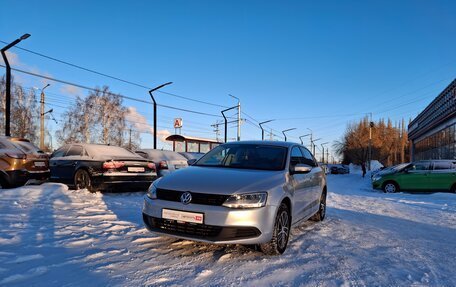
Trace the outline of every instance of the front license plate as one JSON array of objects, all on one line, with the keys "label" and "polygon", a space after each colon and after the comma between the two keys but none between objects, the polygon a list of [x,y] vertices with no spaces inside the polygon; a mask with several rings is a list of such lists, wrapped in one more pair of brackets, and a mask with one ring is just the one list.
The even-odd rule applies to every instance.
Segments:
[{"label": "front license plate", "polygon": [[34,166],[37,167],[45,167],[45,162],[34,162]]},{"label": "front license plate", "polygon": [[128,167],[128,172],[144,172],[145,170],[145,168],[143,167]]},{"label": "front license plate", "polygon": [[184,222],[197,223],[201,224],[203,223],[204,215],[201,213],[186,212],[182,211],[172,210],[166,209],[162,209],[162,218],[167,219],[180,221]]}]

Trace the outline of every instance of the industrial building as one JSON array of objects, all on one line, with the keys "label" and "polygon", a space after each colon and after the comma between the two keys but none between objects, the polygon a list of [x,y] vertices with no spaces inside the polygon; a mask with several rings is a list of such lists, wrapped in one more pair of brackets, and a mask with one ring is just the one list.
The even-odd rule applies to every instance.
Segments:
[{"label": "industrial building", "polygon": [[408,126],[408,134],[410,145],[411,157],[412,161],[430,159],[456,159],[456,79],[438,95]]}]

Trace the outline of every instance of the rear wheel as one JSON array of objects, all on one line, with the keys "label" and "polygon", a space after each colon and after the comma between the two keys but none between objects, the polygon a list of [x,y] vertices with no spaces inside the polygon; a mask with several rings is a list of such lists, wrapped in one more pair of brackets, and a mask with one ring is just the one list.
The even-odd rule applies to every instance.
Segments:
[{"label": "rear wheel", "polygon": [[9,186],[6,179],[1,175],[0,176],[0,189],[10,188],[9,187]]},{"label": "rear wheel", "polygon": [[270,255],[279,255],[283,253],[286,249],[289,237],[290,231],[291,222],[291,218],[288,206],[284,203],[281,203],[275,221],[274,225],[273,236],[270,242],[262,244],[260,244],[260,248],[263,253]]},{"label": "rear wheel", "polygon": [[89,174],[86,170],[80,169],[75,174],[74,179],[74,183],[75,187],[77,190],[82,189],[86,189],[91,192],[95,191],[93,189],[91,178]]},{"label": "rear wheel", "polygon": [[325,217],[326,213],[326,191],[324,191],[321,196],[320,200],[319,209],[310,219],[314,221],[323,221]]},{"label": "rear wheel", "polygon": [[387,182],[386,182],[383,187],[383,191],[386,193],[394,193],[399,191],[399,187],[398,186],[395,182],[391,181]]}]

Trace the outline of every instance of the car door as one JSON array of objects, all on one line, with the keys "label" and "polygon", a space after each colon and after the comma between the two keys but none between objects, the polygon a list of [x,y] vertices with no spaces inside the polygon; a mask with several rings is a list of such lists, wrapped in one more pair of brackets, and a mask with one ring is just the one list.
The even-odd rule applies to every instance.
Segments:
[{"label": "car door", "polygon": [[456,181],[456,161],[452,161],[448,160],[449,161],[434,161],[432,165],[432,169],[429,176],[429,189],[440,190],[449,190]]},{"label": "car door", "polygon": [[60,162],[64,160],[64,157],[69,147],[68,145],[65,145],[52,153],[52,154],[49,161],[49,166],[51,175],[50,178],[52,181],[56,181],[61,182],[62,180],[62,175],[63,177],[62,171],[60,168],[61,163]]},{"label": "car door", "polygon": [[[313,199],[312,189],[313,189],[312,181],[310,179],[309,173],[305,174],[290,174],[294,195],[293,198],[294,203],[293,207],[293,223],[302,219],[307,215],[309,211],[310,205]],[[295,146],[291,149],[289,162],[290,170],[298,164],[305,164],[305,160],[301,150],[298,146]]]},{"label": "car door", "polygon": [[422,190],[429,189],[430,181],[429,177],[430,173],[430,161],[422,161],[413,163],[409,166],[403,170],[399,177],[399,184],[401,189],[410,190]]},{"label": "car door", "polygon": [[304,163],[312,167],[312,170],[307,174],[309,178],[310,182],[312,186],[312,196],[311,207],[309,207],[309,215],[313,215],[317,211],[319,206],[320,198],[324,182],[324,170],[320,167],[315,159],[307,148],[300,146],[301,149],[304,156]]},{"label": "car door", "polygon": [[52,163],[54,168],[58,171],[59,181],[63,183],[72,184],[73,182],[73,177],[77,163],[81,160],[81,157],[83,153],[83,147],[80,145],[71,145],[68,149],[65,155],[61,157],[54,163]]}]

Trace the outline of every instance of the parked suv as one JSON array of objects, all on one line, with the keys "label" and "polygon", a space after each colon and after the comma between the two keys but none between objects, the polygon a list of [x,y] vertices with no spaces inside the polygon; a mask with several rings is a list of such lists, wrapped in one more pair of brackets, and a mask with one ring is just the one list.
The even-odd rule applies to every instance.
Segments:
[{"label": "parked suv", "polygon": [[324,220],[326,208],[326,180],[325,173],[308,150],[301,145],[287,142],[246,141],[223,144],[209,151],[194,164],[184,169],[179,170],[155,181],[150,187],[147,194],[144,198],[143,219],[147,228],[153,232],[198,241],[222,244],[258,244],[265,254],[280,254],[285,251],[289,238],[291,226],[310,218],[316,221]]},{"label": "parked suv", "polygon": [[48,157],[45,153],[26,139],[9,137],[0,137],[0,187],[14,187],[23,185],[29,181],[35,180],[39,181],[48,179],[50,172],[49,173]]},{"label": "parked suv", "polygon": [[385,192],[389,193],[396,192],[400,190],[413,190],[450,191],[455,192],[456,188],[456,160],[427,160],[425,161],[419,161],[407,164],[399,165],[379,173],[373,176],[372,181],[373,188],[377,189],[381,189]]}]

